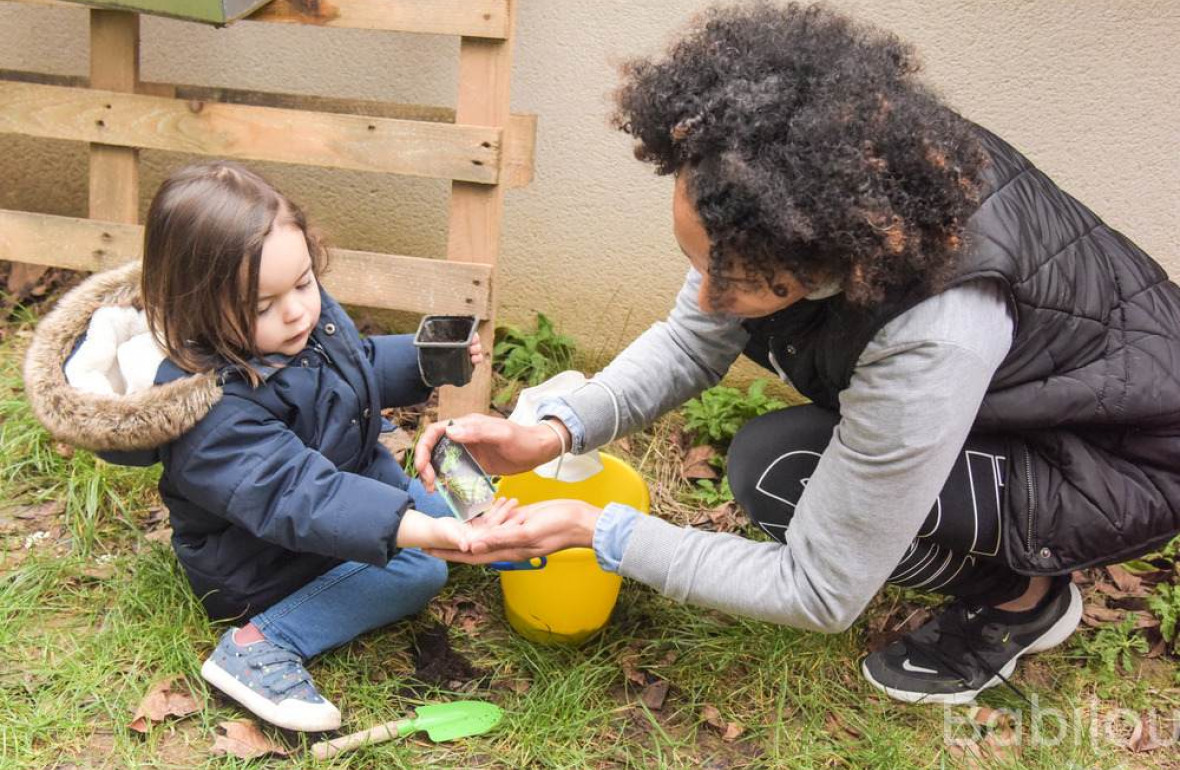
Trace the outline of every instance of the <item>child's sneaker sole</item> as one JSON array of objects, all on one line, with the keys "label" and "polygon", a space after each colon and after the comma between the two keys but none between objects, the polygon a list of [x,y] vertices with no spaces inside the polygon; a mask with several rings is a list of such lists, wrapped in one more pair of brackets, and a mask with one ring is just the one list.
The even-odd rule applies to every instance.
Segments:
[{"label": "child's sneaker sole", "polygon": [[201,669],[202,677],[209,683],[266,722],[288,730],[303,732],[321,732],[338,729],[341,723],[340,711],[328,701],[316,704],[290,699],[275,703],[254,691],[210,659],[205,661]]}]

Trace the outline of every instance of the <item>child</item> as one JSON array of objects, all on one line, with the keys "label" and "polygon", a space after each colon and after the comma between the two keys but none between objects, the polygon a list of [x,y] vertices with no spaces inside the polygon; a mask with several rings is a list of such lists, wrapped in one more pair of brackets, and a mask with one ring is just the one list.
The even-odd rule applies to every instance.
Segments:
[{"label": "child", "polygon": [[[339,727],[340,711],[319,694],[303,664],[313,656],[420,610],[447,580],[445,563],[414,549],[421,547],[467,548],[466,527],[450,515],[443,501],[408,478],[377,437],[390,427],[380,409],[423,402],[429,395],[409,336],[360,337],[345,312],[319,285],[327,254],[298,207],[255,173],[230,162],[214,162],[185,167],[162,184],[149,209],[142,263],[92,276],[67,295],[39,326],[26,365],[26,386],[35,412],[54,435],[125,465],[164,464],[158,488],[171,516],[173,546],[195,593],[213,619],[249,618],[243,628],[229,628],[201,669],[205,679],[266,721],[294,731],[323,731]],[[468,350],[474,364],[484,360],[478,338]]]}]

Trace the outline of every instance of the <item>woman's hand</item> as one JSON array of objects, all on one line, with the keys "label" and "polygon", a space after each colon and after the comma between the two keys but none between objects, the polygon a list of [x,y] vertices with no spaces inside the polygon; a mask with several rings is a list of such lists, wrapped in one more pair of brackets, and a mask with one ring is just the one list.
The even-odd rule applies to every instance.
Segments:
[{"label": "woman's hand", "polygon": [[[505,419],[478,414],[471,414],[451,421],[432,424],[422,434],[415,447],[414,463],[421,481],[429,492],[435,492],[435,474],[430,465],[431,452],[444,434],[452,440],[462,444],[468,449],[486,473],[493,475],[507,475],[524,472],[555,458],[561,453],[562,444],[555,432],[545,425],[523,426]],[[565,434],[566,447],[570,445],[568,431],[558,420],[550,419],[551,424]]]},{"label": "woman's hand", "polygon": [[520,507],[507,505],[489,512],[471,523],[469,551],[454,549],[426,549],[430,554],[447,560],[475,564],[483,564],[498,561],[523,561],[573,547],[592,547],[594,531],[601,509],[582,501],[572,500],[552,500]]}]

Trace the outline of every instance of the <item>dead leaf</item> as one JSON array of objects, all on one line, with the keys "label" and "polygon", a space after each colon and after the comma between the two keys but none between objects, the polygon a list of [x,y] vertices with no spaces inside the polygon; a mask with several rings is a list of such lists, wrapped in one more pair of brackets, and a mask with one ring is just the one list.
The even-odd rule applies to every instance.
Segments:
[{"label": "dead leaf", "polygon": [[629,454],[632,450],[632,444],[630,438],[626,437],[617,439],[614,443],[615,445],[621,451]]},{"label": "dead leaf", "polygon": [[481,628],[486,628],[490,620],[490,612],[484,605],[469,595],[463,594],[453,594],[448,600],[436,600],[433,605],[436,614],[440,622],[445,626],[456,628],[469,635],[476,635]]},{"label": "dead leaf", "polygon": [[14,510],[12,514],[14,518],[29,520],[37,520],[47,518],[56,517],[65,512],[65,505],[62,501],[52,500],[40,504],[28,506],[21,506]]},{"label": "dead leaf", "polygon": [[670,684],[665,680],[658,680],[644,688],[640,696],[641,701],[650,709],[656,711],[661,710],[668,693]]},{"label": "dead leaf", "polygon": [[1157,628],[1161,625],[1160,620],[1149,613],[1145,612],[1133,612],[1128,615],[1136,617],[1136,621],[1133,627],[1134,630],[1141,630]]},{"label": "dead leaf", "polygon": [[744,731],[744,726],[737,722],[728,722],[722,718],[719,710],[714,706],[707,704],[702,707],[701,714],[707,725],[721,733],[722,741],[731,742],[737,739]]},{"label": "dead leaf", "polygon": [[146,534],[145,539],[154,542],[167,544],[171,542],[173,531],[171,527],[163,527]]},{"label": "dead leaf", "polygon": [[[1172,745],[1174,737],[1165,726],[1149,720],[1150,715],[1146,716],[1140,715],[1137,720],[1131,735],[1127,743],[1127,747],[1130,751],[1138,753],[1146,753]],[[1175,728],[1169,725],[1173,732]]]},{"label": "dead leaf", "polygon": [[63,442],[54,442],[54,450],[64,459],[69,459],[73,457],[75,451],[73,446]]},{"label": "dead leaf", "polygon": [[690,526],[696,527],[718,532],[734,532],[739,531],[743,528],[745,520],[737,504],[731,500],[713,508],[701,511],[689,521]]},{"label": "dead leaf", "polygon": [[974,723],[990,730],[1003,730],[1011,727],[1011,714],[1004,710],[998,710],[993,708],[976,706],[970,709],[969,713],[969,717]]},{"label": "dead leaf", "polygon": [[627,648],[624,652],[619,655],[618,662],[627,680],[641,687],[646,687],[648,683],[648,678],[647,674],[639,669],[639,664],[641,655],[638,649],[632,646]]},{"label": "dead leaf", "polygon": [[973,770],[994,767],[997,763],[1012,764],[1019,755],[1019,739],[1010,727],[1002,730],[989,732],[985,737],[977,741],[966,741],[954,742],[947,746],[948,753],[961,759],[961,766]]},{"label": "dead leaf", "polygon": [[509,689],[518,694],[522,695],[527,693],[531,688],[531,681],[524,679],[513,679],[506,682]]},{"label": "dead leaf", "polygon": [[847,724],[839,715],[834,712],[828,712],[825,721],[825,731],[833,737],[843,737],[855,740],[862,738],[862,733],[857,729]]},{"label": "dead leaf", "polygon": [[894,611],[870,616],[867,627],[866,644],[869,652],[876,652],[888,646],[894,641],[924,625],[934,615],[929,608],[910,604],[903,604]]},{"label": "dead leaf", "polygon": [[1099,627],[1107,623],[1120,623],[1127,615],[1122,611],[1108,608],[1104,606],[1096,604],[1089,604],[1084,607],[1083,615],[1082,619],[1085,624],[1092,627]]},{"label": "dead leaf", "polygon": [[1148,611],[1150,607],[1147,594],[1140,596],[1133,596],[1129,595],[1120,597],[1114,597],[1108,598],[1107,603],[1108,607],[1121,610],[1140,611]]},{"label": "dead leaf", "polygon": [[1093,588],[1096,593],[1100,593],[1108,597],[1117,599],[1131,596],[1126,592],[1121,590],[1114,585],[1104,581],[1096,582]]},{"label": "dead leaf", "polygon": [[273,754],[286,757],[290,751],[274,742],[261,732],[256,723],[251,720],[236,720],[219,723],[216,728],[217,734],[211,750],[214,755],[227,755],[245,759],[255,758]]},{"label": "dead leaf", "polygon": [[1118,565],[1111,565],[1104,568],[1119,589],[1131,595],[1139,595],[1143,593],[1143,580],[1139,577],[1129,572],[1124,568]]},{"label": "dead leaf", "polygon": [[169,715],[183,717],[200,710],[203,706],[191,693],[180,676],[171,676],[154,683],[141,701],[128,727],[136,732],[145,733],[149,730],[151,723],[163,721]]},{"label": "dead leaf", "polygon": [[710,461],[718,457],[717,451],[712,446],[704,445],[690,448],[685,455],[681,467],[681,476],[687,481],[698,479],[715,480],[721,476]]},{"label": "dead leaf", "polygon": [[147,510],[140,522],[141,526],[145,529],[154,529],[159,525],[167,521],[169,516],[167,509],[163,507],[155,507]]},{"label": "dead leaf", "polygon": [[395,430],[390,432],[381,433],[379,437],[379,443],[388,449],[395,459],[399,464],[403,462],[407,451],[413,448],[414,444],[413,438],[404,430]]},{"label": "dead leaf", "polygon": [[731,501],[722,504],[709,511],[709,518],[717,532],[737,532],[743,527],[743,518],[739,511],[738,505]]},{"label": "dead leaf", "polygon": [[744,726],[736,722],[728,723],[724,732],[722,735],[722,740],[728,742],[735,741],[744,731]]}]

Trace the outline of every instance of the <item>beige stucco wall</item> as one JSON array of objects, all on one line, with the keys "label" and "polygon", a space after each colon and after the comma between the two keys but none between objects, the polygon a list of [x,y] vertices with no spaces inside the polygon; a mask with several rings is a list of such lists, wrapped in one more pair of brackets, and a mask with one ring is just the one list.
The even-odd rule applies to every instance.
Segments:
[{"label": "beige stucco wall", "polygon": [[[1180,276],[1180,87],[1180,4],[1171,0],[843,0],[835,4],[886,27],[919,45],[930,79],[959,110],[1009,139],[1068,189]],[[540,114],[536,181],[530,188],[509,192],[499,287],[503,319],[520,322],[537,309],[548,313],[592,351],[615,350],[667,309],[685,268],[670,234],[669,183],[632,159],[628,139],[608,128],[609,94],[616,82],[614,64],[626,56],[657,51],[701,0],[520,0],[513,100],[515,110]],[[143,21],[142,79],[453,105],[457,46],[455,39],[250,24],[219,30],[149,17]],[[261,166],[284,190],[305,203],[338,246],[431,256],[444,252],[447,183],[277,166]],[[85,154],[81,146],[0,135],[0,207],[82,215],[85,207]],[[83,75],[87,68],[86,11],[13,5],[0,0],[0,67]],[[144,197],[180,157],[150,152],[144,154]]]}]

